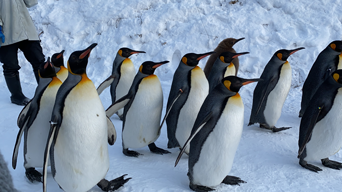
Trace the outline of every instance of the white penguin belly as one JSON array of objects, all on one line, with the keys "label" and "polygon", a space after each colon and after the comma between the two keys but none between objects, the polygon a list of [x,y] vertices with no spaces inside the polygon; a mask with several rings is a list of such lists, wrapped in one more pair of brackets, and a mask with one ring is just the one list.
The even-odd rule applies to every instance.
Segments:
[{"label": "white penguin belly", "polygon": [[280,75],[278,82],[273,90],[272,90],[267,98],[267,100],[264,112],[265,119],[268,125],[271,127],[275,126],[276,123],[280,117],[283,105],[289,92],[291,84],[292,74],[291,68],[289,63],[287,61],[283,66],[281,70]]},{"label": "white penguin belly", "polygon": [[153,75],[144,78],[140,83],[135,97],[126,115],[125,123],[124,128],[122,133],[123,145],[124,148],[139,148],[144,147],[156,141],[159,136],[160,132],[159,128],[163,103],[163,97],[161,85],[157,76]]},{"label": "white penguin belly", "polygon": [[342,126],[341,128],[342,120],[341,112],[342,106],[342,89],[340,88],[334,100],[333,106],[324,118],[316,124],[313,130],[312,135],[310,141],[306,145],[306,149],[307,157],[303,159],[310,161],[323,159],[326,158],[338,152],[342,146]]},{"label": "white penguin belly", "polygon": [[[134,79],[136,73],[135,70],[134,66],[131,60],[129,59],[125,59],[122,64],[121,67],[120,72],[121,74],[120,79],[116,88],[116,100],[117,100],[126,95],[128,92],[131,86]],[[124,114],[123,113],[123,109],[119,109],[117,113],[120,115]]]},{"label": "white penguin belly", "polygon": [[229,67],[228,65],[225,72],[224,77],[231,76],[235,76],[236,72],[236,68],[235,68],[234,64],[230,63]]},{"label": "white penguin belly", "polygon": [[[175,135],[177,140],[181,147],[183,147],[186,141],[189,137],[195,121],[199,111],[209,91],[209,85],[204,73],[198,66],[191,71],[191,86],[189,94],[187,99],[184,105],[181,109],[179,115],[176,131]],[[186,148],[185,153],[189,154],[189,147]]]},{"label": "white penguin belly", "polygon": [[109,161],[107,145],[107,123],[105,111],[93,84],[89,79],[90,82],[82,83],[81,81],[75,88],[71,90],[65,101],[65,106],[63,112],[63,119],[54,148],[54,160],[56,173],[54,178],[64,191],[81,192],[87,191],[97,184],[100,180],[104,178],[109,168]]},{"label": "white penguin belly", "polygon": [[229,99],[225,108],[214,129],[208,136],[202,147],[198,161],[193,168],[193,184],[206,186],[211,187],[219,185],[223,180],[227,176],[231,169],[236,151],[242,134],[243,126],[244,107],[240,96],[235,96]]},{"label": "white penguin belly", "polygon": [[44,154],[47,140],[50,128],[49,120],[51,117],[52,110],[54,105],[56,94],[59,86],[53,86],[52,88],[48,87],[44,92],[41,98],[40,104],[40,108],[35,120],[34,121],[28,131],[26,141],[25,141],[27,152],[26,150],[25,158],[26,162],[24,163],[25,168],[36,167],[43,167],[44,159]]}]

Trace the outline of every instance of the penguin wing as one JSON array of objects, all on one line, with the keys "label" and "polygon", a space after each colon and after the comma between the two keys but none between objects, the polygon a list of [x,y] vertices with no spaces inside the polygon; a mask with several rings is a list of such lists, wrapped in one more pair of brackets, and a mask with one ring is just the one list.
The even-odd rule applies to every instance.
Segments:
[{"label": "penguin wing", "polygon": [[54,122],[50,122],[50,129],[49,133],[45,150],[44,155],[43,173],[43,191],[46,192],[46,188],[47,174],[47,166],[48,166],[50,150],[52,142],[55,137],[56,131],[59,128],[58,123]]},{"label": "penguin wing", "polygon": [[325,116],[326,114],[321,113],[324,108],[324,105],[320,106],[310,110],[310,112],[306,112],[306,115],[304,112],[305,116],[304,114],[301,121],[300,127],[299,144],[298,157],[301,155],[305,148],[306,144],[310,141],[313,130],[314,127],[318,120],[320,116]]},{"label": "penguin wing", "polygon": [[116,130],[112,122],[108,116],[107,117],[108,133],[108,142],[110,145],[114,145],[114,144],[116,140],[117,136]]},{"label": "penguin wing", "polygon": [[130,100],[130,98],[128,94],[118,100],[113,104],[106,109],[106,113],[107,117],[110,117],[120,109],[124,107]]},{"label": "penguin wing", "polygon": [[30,107],[32,100],[31,100],[21,111],[17,119],[17,124],[20,129],[21,126],[22,128],[25,121]]},{"label": "penguin wing", "polygon": [[177,96],[173,100],[170,105],[167,111],[166,112],[161,124],[159,129],[160,131],[162,127],[172,108],[173,106],[176,102],[183,92],[183,90],[181,89],[179,89],[179,92]]},{"label": "penguin wing", "polygon": [[202,129],[212,116],[212,112],[210,111],[205,117],[200,124],[200,126],[196,128],[192,131],[192,133],[185,143],[180,152],[177,158],[175,163],[175,167],[176,167],[181,157],[188,145],[191,141],[201,129]]},{"label": "penguin wing", "polygon": [[19,148],[19,144],[20,146],[22,136],[24,131],[27,124],[27,120],[26,123],[25,123],[23,128],[20,128],[20,129],[17,136],[15,146],[13,151],[12,160],[12,165],[13,169],[16,169],[17,159]]},{"label": "penguin wing", "polygon": [[273,89],[275,86],[277,82],[277,76],[273,76],[269,81],[261,81],[257,82],[260,83],[257,91],[259,91],[259,94],[254,96],[258,97],[256,105],[256,111],[255,115],[258,115],[262,106],[265,105],[264,99],[265,101],[265,99]]},{"label": "penguin wing", "polygon": [[114,80],[114,76],[110,76],[105,80],[98,86],[97,91],[98,95],[100,95],[105,89],[111,85]]}]

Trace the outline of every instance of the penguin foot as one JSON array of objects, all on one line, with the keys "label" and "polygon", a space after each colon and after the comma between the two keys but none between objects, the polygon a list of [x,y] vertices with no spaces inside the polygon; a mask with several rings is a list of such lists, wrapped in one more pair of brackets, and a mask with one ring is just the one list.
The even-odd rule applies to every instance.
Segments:
[{"label": "penguin foot", "polygon": [[238,183],[246,183],[246,182],[242,180],[238,177],[232,176],[227,175],[222,182],[223,183],[229,185],[241,185]]},{"label": "penguin foot", "polygon": [[189,187],[194,191],[199,192],[203,192],[212,191],[215,190],[209,187],[199,185],[195,185],[191,183],[190,183]]},{"label": "penguin foot", "polygon": [[283,127],[279,128],[273,127],[272,130],[273,132],[277,132],[285,130],[292,128],[290,127]]},{"label": "penguin foot", "polygon": [[305,168],[311,171],[318,173],[318,171],[322,171],[323,170],[318,167],[310,164],[309,164],[305,161],[301,159],[299,162],[300,165]]},{"label": "penguin foot", "polygon": [[127,149],[123,149],[123,154],[125,154],[127,156],[134,157],[138,157],[139,155],[143,155],[135,151]]},{"label": "penguin foot", "polygon": [[110,181],[103,179],[97,184],[103,191],[110,192],[114,191],[118,189],[123,186],[126,182],[128,182],[131,178],[124,179],[124,177],[128,174],[125,174],[117,178]]},{"label": "penguin foot", "polygon": [[323,165],[330,168],[339,170],[342,169],[342,163],[335,161],[330,160],[327,158],[323,159],[321,161]]},{"label": "penguin foot", "polygon": [[25,172],[26,177],[33,183],[34,181],[43,182],[42,179],[42,174],[36,170],[34,169],[36,168],[27,168]]},{"label": "penguin foot", "polygon": [[152,153],[161,154],[161,155],[170,153],[169,151],[159,148],[154,144],[156,143],[152,143],[148,145],[149,148]]}]

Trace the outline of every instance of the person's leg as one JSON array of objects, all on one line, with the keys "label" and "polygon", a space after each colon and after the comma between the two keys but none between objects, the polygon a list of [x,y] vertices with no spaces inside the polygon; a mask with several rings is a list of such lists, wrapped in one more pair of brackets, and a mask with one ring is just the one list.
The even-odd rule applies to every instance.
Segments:
[{"label": "person's leg", "polygon": [[45,63],[45,57],[43,53],[42,48],[39,41],[31,41],[25,40],[27,41],[23,41],[21,45],[20,43],[19,49],[22,50],[23,53],[27,60],[31,63],[34,73],[37,82],[37,84],[39,80],[38,69],[40,65]]},{"label": "person's leg", "polygon": [[19,72],[20,67],[18,63],[17,52],[18,52],[19,42],[11,45],[3,46],[0,47],[0,62],[3,63],[3,72],[6,83],[8,88],[11,93],[11,102],[18,105],[26,105],[29,101],[29,100],[22,92],[22,90],[19,77]]}]

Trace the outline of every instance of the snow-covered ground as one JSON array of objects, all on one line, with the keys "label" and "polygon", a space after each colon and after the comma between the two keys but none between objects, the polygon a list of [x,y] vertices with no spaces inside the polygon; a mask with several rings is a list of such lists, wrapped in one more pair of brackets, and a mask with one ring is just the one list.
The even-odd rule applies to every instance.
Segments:
[{"label": "snow-covered ground", "polygon": [[[246,38],[234,46],[237,52],[247,52],[251,53],[240,57],[240,69],[238,76],[248,78],[256,78],[260,76],[265,65],[276,50],[306,47],[288,58],[292,68],[292,86],[277,126],[291,126],[292,129],[277,133],[261,130],[255,125],[247,127],[252,101],[252,95],[255,84],[247,85],[240,90],[245,106],[245,117],[243,133],[230,175],[239,176],[248,183],[237,186],[220,185],[215,189],[222,191],[340,191],[342,186],[342,171],[330,169],[322,166],[320,162],[311,162],[324,170],[318,174],[302,168],[297,159],[299,123],[298,113],[300,108],[301,90],[304,81],[317,55],[333,40],[342,40],[342,0],[289,0],[285,1],[279,0],[191,0],[187,1],[173,0],[119,1],[97,0],[40,0],[38,5],[29,10],[39,33],[44,32],[41,36],[43,50],[46,57],[65,49],[65,59],[74,51],[84,49],[94,42],[99,44],[91,53],[87,72],[96,87],[111,74],[112,64],[118,48],[126,47],[147,52],[131,57],[136,69],[146,60],[159,61],[172,60],[173,53],[178,49],[183,55],[190,52],[202,53],[214,50],[218,43],[227,37]],[[136,159],[122,155],[121,138],[121,129],[122,123],[115,115],[111,118],[119,134],[118,139],[114,146],[109,146],[110,166],[106,178],[111,179],[127,173],[132,178],[120,191],[148,192],[153,191],[169,192],[189,191],[187,174],[187,158],[185,154],[175,169],[174,163],[179,151],[178,149],[171,149],[172,154],[158,155],[150,153],[147,147],[136,151],[145,154]],[[23,192],[31,192],[42,191],[42,184],[36,183],[32,184],[26,179],[23,166],[22,145],[20,149],[17,169],[13,170],[10,166],[12,152],[18,130],[16,119],[22,108],[10,103],[9,95],[0,67],[0,86],[3,91],[0,94],[0,150],[8,163],[16,188]],[[24,93],[29,97],[33,96],[36,85],[30,65],[20,52],[19,61],[22,67],[20,74]],[[172,62],[157,69],[155,73],[160,79],[164,93],[164,112],[173,74],[179,63]],[[61,191],[49,171],[48,180],[48,191],[53,192]],[[167,140],[165,125],[160,136],[156,143],[159,147],[166,148]],[[109,88],[100,95],[106,109],[110,104]],[[330,158],[342,162],[342,151]],[[91,191],[101,191],[96,185]],[[198,65],[203,68],[206,58]]]}]

